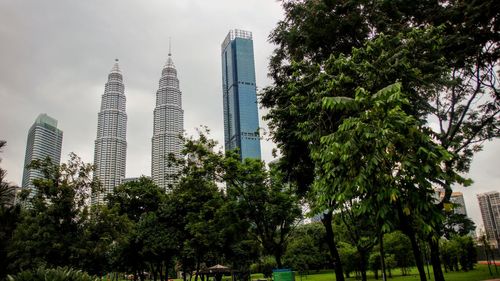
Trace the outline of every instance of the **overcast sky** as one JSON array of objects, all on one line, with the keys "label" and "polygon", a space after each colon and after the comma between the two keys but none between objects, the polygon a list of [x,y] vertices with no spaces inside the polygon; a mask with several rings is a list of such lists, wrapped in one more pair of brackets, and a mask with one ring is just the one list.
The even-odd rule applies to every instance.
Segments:
[{"label": "overcast sky", "polygon": [[[44,1],[0,0],[0,138],[8,142],[1,156],[1,166],[8,171],[7,180],[17,184],[21,183],[27,132],[39,113],[46,113],[58,120],[58,127],[64,132],[62,160],[66,162],[68,153],[74,152],[87,162],[92,162],[99,107],[107,77],[115,58],[119,58],[124,79],[128,121],[127,177],[150,175],[151,147],[154,101],[162,68],[167,58],[169,37],[172,37],[172,56],[178,72],[182,94],[186,134],[192,135],[196,127],[206,125],[211,129],[213,138],[223,144],[223,130],[220,45],[230,29],[238,28],[253,31],[257,85],[260,89],[270,84],[267,74],[268,59],[274,47],[267,42],[267,36],[283,16],[280,4],[273,0],[210,0],[104,1],[90,0],[82,1],[50,0]],[[476,193],[500,189],[500,141],[485,144],[485,149],[475,157],[470,176],[476,181],[472,187],[456,189],[465,193],[467,211],[478,225],[482,225]],[[267,162],[272,160],[271,151],[274,145],[265,139],[262,143],[262,157]],[[267,128],[261,120],[261,127]],[[261,109],[260,118],[265,113]]]}]

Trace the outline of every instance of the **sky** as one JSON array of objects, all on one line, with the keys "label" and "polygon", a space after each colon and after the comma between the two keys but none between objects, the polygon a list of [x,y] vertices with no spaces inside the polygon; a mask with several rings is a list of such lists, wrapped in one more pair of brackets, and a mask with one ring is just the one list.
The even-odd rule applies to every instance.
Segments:
[{"label": "sky", "polygon": [[[228,31],[235,28],[251,31],[253,35],[257,85],[259,90],[272,83],[267,74],[268,61],[275,47],[267,41],[268,35],[283,15],[280,3],[273,0],[150,0],[146,1],[118,0],[99,1],[35,0],[0,0],[0,139],[8,141],[1,155],[1,167],[8,171],[7,180],[20,186],[28,130],[40,113],[45,113],[58,120],[58,127],[64,132],[62,154],[62,161],[67,161],[69,152],[74,152],[86,162],[92,162],[98,112],[107,77],[115,58],[119,58],[124,80],[127,102],[127,177],[150,175],[151,161],[151,142],[155,96],[162,68],[167,58],[170,38],[172,43],[172,57],[176,66],[182,94],[186,135],[195,135],[195,128],[205,125],[211,129],[211,137],[223,144],[223,127],[220,46]],[[476,194],[494,190],[500,191],[500,140],[485,143],[484,150],[475,156],[469,176],[475,181],[471,187],[454,189],[464,193],[467,211],[477,225],[482,225]],[[261,141],[263,158],[268,163],[272,158],[273,143],[265,138]],[[264,132],[269,131],[261,118],[261,126]],[[260,118],[266,112],[260,108]]]}]

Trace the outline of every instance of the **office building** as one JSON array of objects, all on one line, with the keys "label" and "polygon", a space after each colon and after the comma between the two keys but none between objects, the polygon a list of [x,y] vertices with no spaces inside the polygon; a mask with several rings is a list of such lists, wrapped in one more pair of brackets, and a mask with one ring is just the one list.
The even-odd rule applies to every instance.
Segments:
[{"label": "office building", "polygon": [[[459,192],[452,192],[451,196],[450,197],[450,202],[452,206],[453,213],[467,216],[467,214],[464,197],[463,198],[463,193]],[[441,201],[444,198],[445,194],[445,189],[443,188],[435,188],[435,196],[434,196],[437,201]]]},{"label": "office building", "polygon": [[42,160],[47,158],[50,158],[53,164],[60,165],[63,132],[57,128],[57,120],[45,114],[40,114],[35,121],[29,130],[28,134],[22,182],[22,188],[26,188],[31,190],[30,197],[32,197],[36,192],[33,185],[33,179],[42,178],[43,174],[39,171],[34,169],[28,169],[27,167],[32,161],[37,159]]},{"label": "office building", "polygon": [[486,234],[491,246],[498,248],[500,241],[500,193],[496,191],[491,191],[493,192],[489,192],[477,195],[478,200]]},{"label": "office building", "polygon": [[169,154],[179,158],[182,146],[181,137],[183,133],[183,114],[181,92],[179,86],[179,80],[177,77],[177,72],[173,62],[171,53],[169,52],[167,60],[163,68],[159,83],[159,87],[156,93],[156,105],[154,111],[154,118],[152,144],[152,152],[151,175],[155,184],[164,189],[168,190],[175,181],[175,176],[178,171],[178,167],[169,162]]},{"label": "office building", "polygon": [[98,114],[97,136],[95,142],[94,157],[95,171],[94,175],[101,182],[101,189],[92,194],[92,204],[103,203],[105,196],[113,191],[114,187],[118,186],[125,176],[127,143],[126,138],[127,125],[126,104],[126,98],[124,92],[124,88],[123,77],[118,62],[117,58],[108,76],[108,80],[105,85],[104,94],[102,95],[100,112]]},{"label": "office building", "polygon": [[221,46],[223,101],[225,151],[238,149],[241,157],[241,159],[252,158],[260,159],[261,155],[259,128],[258,106],[257,102],[254,58],[252,34],[251,32],[236,29],[230,31],[224,40]]},{"label": "office building", "polygon": [[450,202],[453,204],[454,210],[453,208],[454,213],[463,215],[467,216],[467,214],[464,197],[463,198],[463,193],[459,192],[453,192],[450,198]]}]

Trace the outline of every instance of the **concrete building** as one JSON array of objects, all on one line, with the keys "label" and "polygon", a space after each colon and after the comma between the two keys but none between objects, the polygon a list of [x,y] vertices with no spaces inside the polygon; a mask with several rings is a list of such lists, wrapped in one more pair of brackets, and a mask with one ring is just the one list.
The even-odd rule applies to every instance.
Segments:
[{"label": "concrete building", "polygon": [[46,158],[50,158],[53,164],[60,165],[63,132],[57,128],[57,120],[44,113],[38,116],[33,125],[29,129],[28,133],[22,183],[22,189],[29,189],[32,191],[30,196],[33,196],[36,192],[33,185],[33,180],[37,178],[42,178],[43,174],[39,171],[32,169],[28,169],[27,167],[32,161],[37,159],[41,160]]},{"label": "concrete building", "polygon": [[486,192],[488,193],[478,194],[477,196],[482,217],[485,231],[487,238],[492,246],[498,248],[500,241],[500,193],[496,191]]},{"label": "concrete building", "polygon": [[168,158],[170,153],[179,158],[182,147],[182,142],[180,137],[183,133],[184,125],[181,92],[179,86],[179,80],[177,77],[177,73],[170,51],[167,60],[163,68],[161,77],[159,81],[159,87],[156,93],[156,106],[154,110],[154,118],[152,144],[152,152],[151,173],[152,179],[158,186],[168,190],[175,181],[173,177],[178,171],[178,167],[169,163]]},{"label": "concrete building", "polygon": [[127,129],[126,98],[124,92],[124,88],[123,77],[118,62],[117,58],[108,76],[108,80],[105,85],[104,94],[102,95],[100,112],[98,114],[97,136],[95,141],[94,158],[94,163],[96,167],[95,175],[101,184],[101,190],[92,194],[92,204],[103,203],[104,197],[113,191],[114,187],[119,185],[125,176],[126,166],[126,152],[127,148],[126,133]]},{"label": "concrete building", "polygon": [[261,154],[258,109],[256,90],[255,68],[254,61],[253,41],[252,32],[235,29],[228,33],[221,46],[223,101],[225,151],[239,149],[241,159],[250,158],[261,159]]}]

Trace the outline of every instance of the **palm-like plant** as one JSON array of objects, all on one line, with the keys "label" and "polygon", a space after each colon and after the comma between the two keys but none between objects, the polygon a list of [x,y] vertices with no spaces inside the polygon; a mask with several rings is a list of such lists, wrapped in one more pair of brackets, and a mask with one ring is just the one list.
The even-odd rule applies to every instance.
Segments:
[{"label": "palm-like plant", "polygon": [[[5,178],[8,172],[0,167],[0,206],[1,208],[5,208],[12,205],[15,194],[15,191],[16,187],[5,181]],[[2,152],[2,148],[6,146],[6,141],[2,140],[0,140],[0,152]],[[1,159],[0,157],[0,161],[1,163]]]}]

